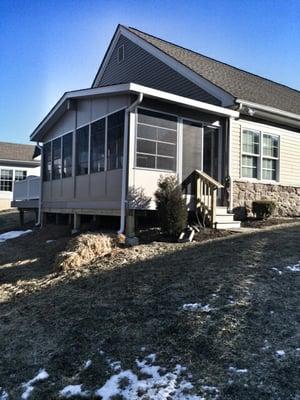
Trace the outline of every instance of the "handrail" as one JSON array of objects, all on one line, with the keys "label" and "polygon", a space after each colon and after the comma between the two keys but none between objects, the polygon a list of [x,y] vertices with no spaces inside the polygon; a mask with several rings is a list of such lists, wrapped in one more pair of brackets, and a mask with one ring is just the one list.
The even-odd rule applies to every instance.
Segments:
[{"label": "handrail", "polygon": [[204,223],[208,216],[211,227],[214,227],[216,222],[217,193],[217,190],[223,188],[224,186],[213,178],[204,172],[199,170],[194,170],[184,181],[182,184],[183,189],[187,191],[188,185],[192,185],[194,187],[195,193],[194,197],[195,211],[200,214]]}]

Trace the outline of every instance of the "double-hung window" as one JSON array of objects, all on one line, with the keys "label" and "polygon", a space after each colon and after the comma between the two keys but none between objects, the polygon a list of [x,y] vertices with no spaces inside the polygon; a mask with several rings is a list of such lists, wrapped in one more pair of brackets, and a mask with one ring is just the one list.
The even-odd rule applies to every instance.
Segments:
[{"label": "double-hung window", "polygon": [[279,152],[279,139],[277,136],[273,136],[268,134],[263,134],[263,143],[262,166],[262,179],[267,180],[278,180],[278,174]]},{"label": "double-hung window", "polygon": [[260,132],[246,129],[248,130],[243,130],[242,150],[242,176],[249,178],[258,178],[258,172],[260,152]]},{"label": "double-hung window", "polygon": [[177,118],[166,114],[140,109],[139,109],[138,114],[136,148],[136,167],[172,171],[176,171],[177,138]]},{"label": "double-hung window", "polygon": [[271,180],[275,181],[278,180],[279,158],[279,137],[277,136],[250,129],[243,129],[242,136],[242,149],[241,172],[241,176],[244,178],[252,178],[262,180]]},{"label": "double-hung window", "polygon": [[26,179],[27,175],[27,171],[25,170],[15,170],[15,181],[21,181]]},{"label": "double-hung window", "polygon": [[0,172],[0,191],[12,191],[13,177],[13,170],[11,169],[1,169]]}]

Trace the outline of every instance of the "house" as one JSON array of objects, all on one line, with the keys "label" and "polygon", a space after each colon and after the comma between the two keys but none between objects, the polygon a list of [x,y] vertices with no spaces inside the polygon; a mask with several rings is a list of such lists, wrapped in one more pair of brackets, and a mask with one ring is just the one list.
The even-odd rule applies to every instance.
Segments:
[{"label": "house", "polygon": [[41,216],[49,214],[69,214],[73,220],[74,228],[78,228],[81,214],[120,216],[120,231],[127,227],[127,234],[133,234],[134,218],[142,212],[152,213],[155,208],[153,197],[160,176],[175,174],[182,185],[189,209],[208,214],[212,224],[222,228],[239,226],[239,221],[233,221],[233,213],[238,217],[251,210],[252,200],[268,199],[276,201],[276,212],[283,216],[300,215],[300,92],[293,89],[210,58],[135,29],[119,25],[90,88],[65,93],[31,135],[31,140],[43,144]]},{"label": "house", "polygon": [[39,176],[40,172],[40,153],[37,148],[33,145],[0,142],[0,210],[11,208],[11,202],[13,198],[13,193],[15,182],[19,182],[24,180],[29,176]]}]

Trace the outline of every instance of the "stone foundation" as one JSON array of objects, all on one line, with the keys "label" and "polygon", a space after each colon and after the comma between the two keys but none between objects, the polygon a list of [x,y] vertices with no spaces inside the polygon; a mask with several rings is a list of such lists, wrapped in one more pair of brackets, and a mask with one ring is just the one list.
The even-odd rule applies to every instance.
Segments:
[{"label": "stone foundation", "polygon": [[243,219],[248,216],[252,216],[252,202],[256,200],[267,200],[274,201],[276,205],[274,216],[293,217],[300,216],[300,187],[286,186],[271,184],[233,181],[233,211],[239,219]]}]

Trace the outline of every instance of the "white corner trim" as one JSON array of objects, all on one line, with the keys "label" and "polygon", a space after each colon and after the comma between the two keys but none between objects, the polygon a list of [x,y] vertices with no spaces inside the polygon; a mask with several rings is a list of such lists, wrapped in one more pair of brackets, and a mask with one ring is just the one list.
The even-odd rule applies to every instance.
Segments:
[{"label": "white corner trim", "polygon": [[121,34],[124,36],[167,65],[213,96],[221,101],[223,106],[228,106],[233,104],[234,100],[233,96],[199,75],[184,65],[145,40],[139,37],[122,26],[120,26],[117,31],[114,39],[111,44],[101,67],[94,81],[94,87],[98,85],[103,75],[112,53]]}]

